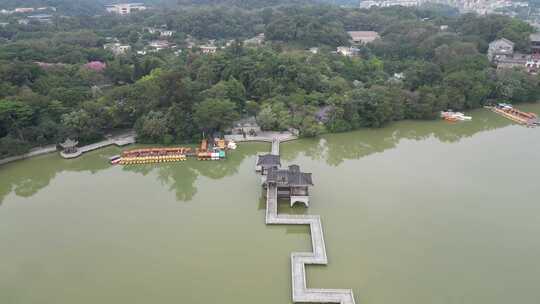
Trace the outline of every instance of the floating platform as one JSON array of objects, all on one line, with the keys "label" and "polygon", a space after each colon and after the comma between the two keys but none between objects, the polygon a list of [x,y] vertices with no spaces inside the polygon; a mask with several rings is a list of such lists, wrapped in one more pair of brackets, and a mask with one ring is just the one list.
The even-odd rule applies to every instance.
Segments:
[{"label": "floating platform", "polygon": [[115,156],[109,159],[111,164],[131,165],[136,164],[146,164],[168,162],[174,162],[185,161],[189,157],[196,157],[197,160],[221,160],[226,158],[226,149],[236,149],[236,143],[219,139],[215,141],[214,145],[209,144],[205,138],[201,143],[200,147],[195,149],[190,147],[167,147],[145,148],[124,151],[121,156]]},{"label": "floating platform", "polygon": [[538,116],[534,113],[528,112],[524,112],[506,104],[500,104],[500,105],[489,107],[485,107],[498,114],[519,124],[524,125],[530,127],[534,127],[540,125],[540,123],[538,120]]}]

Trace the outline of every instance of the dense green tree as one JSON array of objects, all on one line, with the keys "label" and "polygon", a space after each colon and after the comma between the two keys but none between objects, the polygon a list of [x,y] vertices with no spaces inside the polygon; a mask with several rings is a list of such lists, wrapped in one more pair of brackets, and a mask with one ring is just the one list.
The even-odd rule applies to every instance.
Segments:
[{"label": "dense green tree", "polygon": [[141,142],[165,142],[167,138],[165,137],[169,132],[168,124],[166,115],[161,112],[157,111],[151,111],[144,115],[137,121],[136,125],[136,130]]},{"label": "dense green tree", "polygon": [[227,99],[208,98],[195,106],[194,113],[194,120],[201,130],[208,131],[222,131],[231,126],[233,121],[239,118],[239,114],[236,110],[236,104]]}]

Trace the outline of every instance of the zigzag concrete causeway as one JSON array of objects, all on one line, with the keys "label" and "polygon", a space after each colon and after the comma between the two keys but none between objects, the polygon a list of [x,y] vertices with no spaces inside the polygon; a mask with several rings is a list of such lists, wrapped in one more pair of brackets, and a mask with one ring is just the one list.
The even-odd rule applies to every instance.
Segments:
[{"label": "zigzag concrete causeway", "polygon": [[[330,303],[355,304],[355,300],[351,289],[315,289],[307,287],[305,265],[325,265],[328,263],[322,225],[320,216],[316,215],[296,215],[278,214],[278,195],[277,186],[269,184],[267,187],[267,197],[266,224],[271,225],[309,225],[311,234],[312,248],[313,252],[291,252],[292,295],[293,302],[298,303]],[[279,155],[279,140],[275,138],[272,142],[272,154]]]}]

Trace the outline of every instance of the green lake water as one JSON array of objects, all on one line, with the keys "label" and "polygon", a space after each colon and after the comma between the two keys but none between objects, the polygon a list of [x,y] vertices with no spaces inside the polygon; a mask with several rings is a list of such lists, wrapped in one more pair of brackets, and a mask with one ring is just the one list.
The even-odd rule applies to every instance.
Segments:
[{"label": "green lake water", "polygon": [[[0,304],[80,304],[197,303],[265,304],[290,303],[290,251],[310,250],[309,230],[303,226],[265,226],[264,221],[264,201],[261,197],[260,180],[253,170],[256,154],[270,149],[268,144],[242,144],[222,162],[202,162],[191,160],[180,163],[125,167],[108,165],[107,158],[120,152],[120,148],[109,148],[93,152],[73,160],[64,160],[54,154],[0,166]],[[540,303],[540,128],[524,128],[483,109],[468,113],[474,121],[452,124],[440,121],[394,123],[385,128],[330,135],[287,143],[281,146],[282,164],[299,164],[304,171],[313,173],[314,185],[309,209],[280,205],[281,212],[321,214],[329,260],[328,266],[308,266],[308,286],[322,288],[352,288],[358,304],[475,304]],[[519,108],[540,113],[540,105],[524,105]]]}]

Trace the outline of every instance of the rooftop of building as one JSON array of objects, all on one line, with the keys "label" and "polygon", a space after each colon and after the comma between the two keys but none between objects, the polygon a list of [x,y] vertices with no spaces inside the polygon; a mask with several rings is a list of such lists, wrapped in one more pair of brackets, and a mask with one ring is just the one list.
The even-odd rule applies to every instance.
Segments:
[{"label": "rooftop of building", "polygon": [[257,162],[257,166],[262,166],[267,168],[276,166],[277,167],[281,166],[280,157],[279,155],[269,154],[265,154],[263,155],[259,155]]},{"label": "rooftop of building", "polygon": [[529,38],[531,42],[540,42],[540,33],[534,33],[530,34]]},{"label": "rooftop of building", "polygon": [[512,46],[514,46],[514,43],[511,41],[503,37],[504,38],[500,38],[495,40],[490,43],[491,44],[497,42],[504,42],[511,45]]},{"label": "rooftop of building", "polygon": [[300,167],[297,165],[291,165],[286,169],[282,169],[270,168],[267,175],[266,181],[269,183],[276,183],[281,185],[292,186],[306,186],[313,185],[311,173],[305,173],[300,171]]},{"label": "rooftop of building", "polygon": [[378,33],[374,31],[348,31],[349,36],[354,40],[361,40],[372,41],[380,37]]}]

